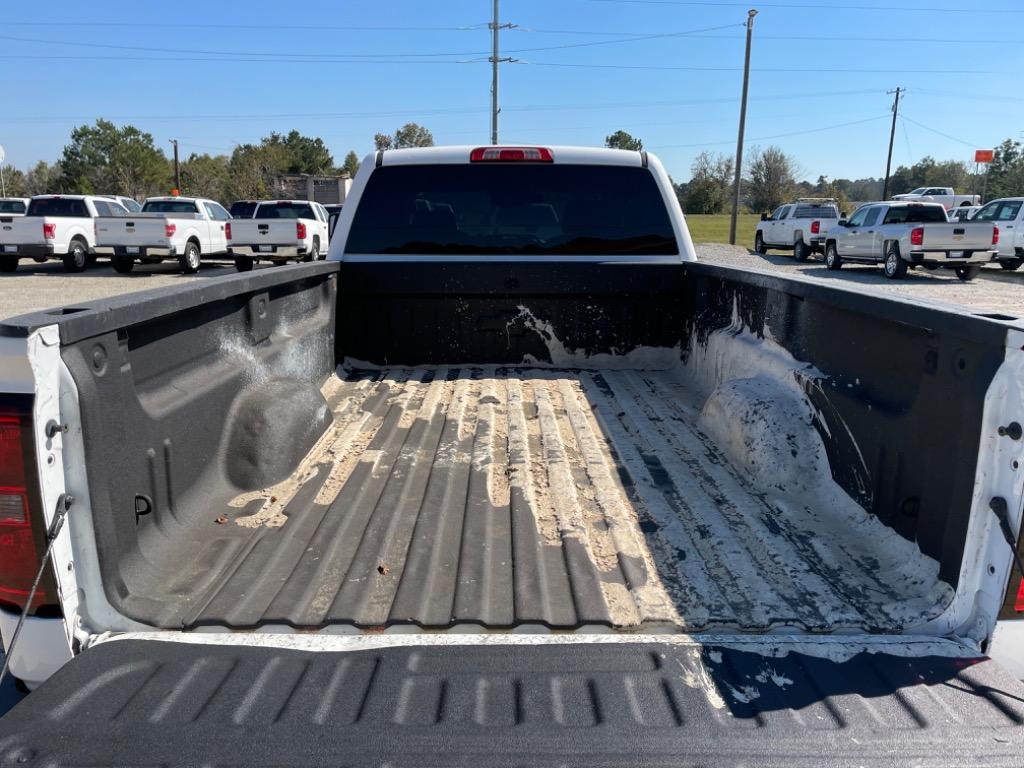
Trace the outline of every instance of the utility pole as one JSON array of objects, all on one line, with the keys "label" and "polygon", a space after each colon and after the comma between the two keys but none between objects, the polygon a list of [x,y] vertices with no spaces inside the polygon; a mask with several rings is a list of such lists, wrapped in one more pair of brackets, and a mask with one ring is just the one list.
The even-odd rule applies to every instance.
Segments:
[{"label": "utility pole", "polygon": [[498,116],[500,111],[499,102],[499,64],[503,62],[514,62],[513,58],[508,57],[504,58],[499,58],[499,30],[504,29],[511,29],[517,25],[509,23],[503,24],[499,23],[499,0],[493,0],[493,20],[488,26],[492,31],[492,55],[489,60],[492,64],[491,109],[491,145],[498,145]]},{"label": "utility pole", "polygon": [[180,192],[181,187],[180,182],[180,169],[179,158],[178,139],[172,139],[169,141],[173,144],[174,152],[174,188]]},{"label": "utility pole", "polygon": [[[897,87],[894,92],[895,97],[892,109],[893,115],[892,120],[885,175],[882,200],[884,201],[888,199],[888,192],[890,177],[891,163],[893,148],[895,131],[901,92],[901,87]],[[886,93],[893,93],[892,90]]]},{"label": "utility pole", "polygon": [[758,12],[756,9],[749,9],[746,27],[746,45],[739,125],[735,166],[733,201],[731,213],[729,243],[735,245],[736,239],[737,218],[739,205],[742,168],[742,159],[748,91],[753,22]]}]

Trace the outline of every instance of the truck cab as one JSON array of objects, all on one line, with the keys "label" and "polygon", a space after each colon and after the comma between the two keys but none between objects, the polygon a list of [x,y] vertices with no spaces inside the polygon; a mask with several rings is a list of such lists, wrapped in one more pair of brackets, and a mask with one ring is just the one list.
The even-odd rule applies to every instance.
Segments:
[{"label": "truck cab", "polygon": [[1024,197],[1013,197],[994,200],[986,204],[975,213],[970,221],[989,222],[999,228],[1000,235],[997,252],[995,258],[1001,268],[1010,271],[1018,270],[1024,261]]}]

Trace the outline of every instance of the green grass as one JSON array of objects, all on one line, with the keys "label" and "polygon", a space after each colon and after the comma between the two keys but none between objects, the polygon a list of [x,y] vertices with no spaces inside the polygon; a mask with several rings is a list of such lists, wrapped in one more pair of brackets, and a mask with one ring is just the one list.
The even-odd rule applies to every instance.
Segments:
[{"label": "green grass", "polygon": [[[697,215],[685,216],[693,243],[729,243],[729,214]],[[737,246],[752,247],[756,225],[760,218],[757,214],[739,214],[737,221]]]}]

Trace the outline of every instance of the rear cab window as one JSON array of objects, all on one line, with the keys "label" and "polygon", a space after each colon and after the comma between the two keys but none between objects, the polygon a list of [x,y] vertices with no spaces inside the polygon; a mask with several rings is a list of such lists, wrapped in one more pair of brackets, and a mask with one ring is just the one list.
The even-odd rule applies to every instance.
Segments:
[{"label": "rear cab window", "polygon": [[79,218],[91,218],[90,214],[84,200],[80,199],[60,198],[37,198],[30,201],[26,214],[31,217],[40,216]]},{"label": "rear cab window", "polygon": [[885,215],[884,224],[921,223],[949,223],[945,210],[940,206],[922,205],[916,206],[901,206],[891,207]]},{"label": "rear cab window", "polygon": [[7,200],[3,201],[0,201],[0,214],[25,214],[27,207],[23,201],[17,200]]},{"label": "rear cab window", "polygon": [[652,172],[640,167],[557,164],[549,165],[452,164],[448,165],[383,166],[372,173],[355,212],[345,249],[348,254],[497,255],[587,255],[592,256],[679,255],[679,249],[666,206]]},{"label": "rear cab window", "polygon": [[253,218],[262,219],[299,219],[316,220],[312,205],[308,203],[295,203],[283,201],[261,203]]},{"label": "rear cab window", "polygon": [[838,219],[838,210],[834,205],[824,204],[798,204],[793,218],[800,219]]},{"label": "rear cab window", "polygon": [[172,200],[158,200],[156,201],[148,201],[143,205],[142,212],[149,213],[162,213],[195,214],[199,212],[196,203],[190,201]]},{"label": "rear cab window", "polygon": [[259,203],[255,201],[235,201],[230,207],[230,216],[233,218],[252,218],[255,211]]}]

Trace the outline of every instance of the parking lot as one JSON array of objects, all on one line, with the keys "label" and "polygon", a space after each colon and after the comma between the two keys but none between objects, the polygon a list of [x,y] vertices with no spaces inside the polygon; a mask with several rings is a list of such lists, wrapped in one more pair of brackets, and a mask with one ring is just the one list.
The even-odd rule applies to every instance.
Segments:
[{"label": "parking lot", "polygon": [[[818,256],[801,263],[781,251],[761,256],[743,247],[705,243],[697,245],[698,258],[703,261],[746,269],[763,270],[801,276],[838,286],[848,286],[926,301],[958,305],[971,311],[1019,316],[1024,308],[1024,273],[1008,273],[993,267],[986,268],[978,278],[968,284],[959,280],[951,272],[915,270],[901,280],[887,280],[878,267],[848,265],[839,271],[828,271]],[[234,274],[233,264],[225,261],[205,262],[196,275],[182,275],[174,262],[151,265],[138,265],[130,275],[117,274],[105,260],[83,273],[66,274],[59,262],[36,264],[24,261],[17,273],[0,276],[0,318],[60,306],[67,306],[115,295],[146,290]],[[274,268],[265,264],[256,268]]]}]

